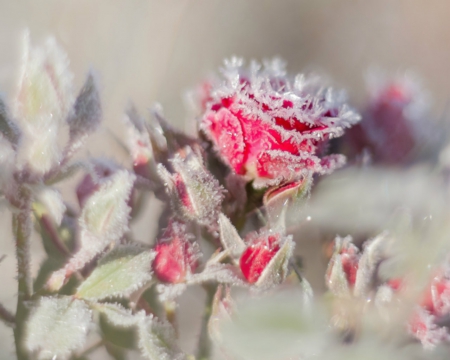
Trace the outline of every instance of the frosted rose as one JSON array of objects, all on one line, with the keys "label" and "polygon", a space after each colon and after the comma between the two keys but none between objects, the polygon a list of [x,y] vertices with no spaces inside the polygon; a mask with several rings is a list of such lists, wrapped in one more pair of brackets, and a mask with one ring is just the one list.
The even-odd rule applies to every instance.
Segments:
[{"label": "frosted rose", "polygon": [[224,70],[225,82],[219,86],[212,85],[211,93],[201,120],[201,126],[206,135],[212,142],[218,154],[227,165],[238,174],[253,182],[255,188],[270,186],[299,179],[307,173],[327,173],[344,164],[345,158],[341,155],[321,156],[324,145],[330,138],[341,136],[345,128],[357,123],[360,118],[345,103],[345,96],[321,85],[317,77],[307,77],[298,74],[294,80],[286,76],[283,64],[278,60],[265,64],[264,70],[256,63],[252,63],[249,72],[242,67],[242,60],[233,59],[227,63]]}]

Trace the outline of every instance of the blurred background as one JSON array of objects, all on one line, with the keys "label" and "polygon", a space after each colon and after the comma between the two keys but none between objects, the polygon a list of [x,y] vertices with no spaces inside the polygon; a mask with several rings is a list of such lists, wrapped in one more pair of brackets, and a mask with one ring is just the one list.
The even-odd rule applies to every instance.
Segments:
[{"label": "blurred background", "polygon": [[[119,150],[112,134],[121,139],[125,130],[122,123],[123,109],[131,99],[143,115],[155,101],[161,103],[169,120],[181,128],[187,128],[188,113],[185,109],[183,94],[219,67],[224,58],[236,55],[249,59],[258,59],[279,56],[287,60],[289,72],[298,72],[305,68],[318,70],[329,75],[335,84],[348,90],[351,103],[356,106],[364,101],[364,74],[373,65],[392,73],[410,69],[420,76],[432,96],[435,116],[446,116],[446,105],[449,99],[450,85],[448,70],[450,63],[450,2],[443,0],[414,1],[404,0],[150,0],[68,0],[16,1],[0,0],[0,90],[10,101],[14,94],[20,61],[20,40],[24,29],[29,28],[32,42],[37,46],[47,35],[53,35],[68,53],[77,91],[82,84],[89,69],[93,69],[99,74],[104,111],[104,129],[90,139],[86,152],[98,156],[115,156],[124,165],[128,164],[127,156]],[[12,310],[15,305],[15,260],[13,243],[10,232],[10,212],[2,208],[0,253],[7,256],[0,265],[1,279],[0,301]],[[12,358],[12,332],[0,325],[0,359]],[[136,228],[136,239],[147,242],[152,241],[152,222],[142,221]],[[32,270],[37,271],[42,253],[39,243],[35,240],[33,249],[36,259]],[[323,280],[323,273],[315,272],[310,274],[310,281],[317,287]],[[305,257],[310,250],[313,239],[299,244]],[[67,193],[67,200],[74,202],[73,194]],[[310,258],[310,263],[321,262],[320,258]],[[157,211],[150,206],[148,212]]]}]

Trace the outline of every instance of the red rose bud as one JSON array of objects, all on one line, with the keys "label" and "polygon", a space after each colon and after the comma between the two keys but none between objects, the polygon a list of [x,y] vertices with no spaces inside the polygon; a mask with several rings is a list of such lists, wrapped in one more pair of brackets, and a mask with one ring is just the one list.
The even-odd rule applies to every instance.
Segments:
[{"label": "red rose bud", "polygon": [[186,147],[177,153],[171,161],[175,173],[171,174],[162,164],[158,165],[158,174],[165,183],[167,192],[171,199],[173,207],[180,217],[189,221],[194,221],[215,231],[218,227],[217,223],[220,211],[221,204],[224,197],[223,190],[218,181],[204,166],[201,158],[193,152],[190,147]]},{"label": "red rose bud", "polygon": [[372,81],[370,92],[370,100],[361,123],[349,132],[350,140],[357,151],[367,148],[374,162],[392,165],[409,163],[423,151],[425,147],[432,146],[436,141],[432,123],[428,114],[427,99],[426,95],[417,82],[407,76],[381,80],[379,75],[376,80]]},{"label": "red rose bud", "polygon": [[195,243],[190,242],[194,236],[186,233],[186,226],[182,223],[172,220],[169,224],[162,237],[157,243],[155,247],[156,256],[152,264],[154,272],[160,281],[171,283],[179,283],[185,281],[186,275],[194,272],[198,265],[199,250]]},{"label": "red rose bud", "polygon": [[346,159],[341,155],[336,155],[328,160],[318,156],[323,143],[332,137],[341,136],[345,128],[357,123],[360,117],[345,104],[342,94],[337,94],[330,89],[326,89],[312,77],[306,79],[303,75],[299,75],[293,80],[285,75],[284,65],[278,60],[266,64],[263,70],[254,62],[249,72],[242,68],[242,60],[232,59],[226,66],[224,73],[226,80],[222,86],[213,86],[207,104],[207,108],[201,120],[201,126],[206,135],[212,142],[221,159],[234,171],[248,180],[253,180],[253,187],[259,188],[297,180],[307,172],[326,173],[343,164]]},{"label": "red rose bud", "polygon": [[268,281],[263,282],[279,283],[283,280],[287,272],[287,262],[292,253],[294,245],[290,237],[284,237],[279,233],[273,233],[266,231],[258,232],[253,232],[246,237],[247,248],[243,252],[240,259],[240,266],[242,273],[249,283],[255,283],[259,284],[265,273]]}]

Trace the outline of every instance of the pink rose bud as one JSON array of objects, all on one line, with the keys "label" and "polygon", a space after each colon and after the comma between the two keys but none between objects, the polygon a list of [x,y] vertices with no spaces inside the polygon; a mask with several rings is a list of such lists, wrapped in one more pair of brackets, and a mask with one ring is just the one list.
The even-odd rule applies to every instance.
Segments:
[{"label": "pink rose bud", "polygon": [[222,85],[213,87],[207,103],[207,108],[201,120],[202,129],[213,144],[219,156],[236,173],[243,176],[249,181],[253,180],[253,187],[260,188],[297,180],[307,172],[320,173],[327,173],[344,163],[345,159],[342,155],[336,155],[329,160],[320,157],[322,145],[331,138],[341,136],[344,130],[359,121],[359,116],[346,105],[341,95],[335,93],[330,89],[326,89],[312,77],[307,79],[303,75],[299,75],[293,80],[285,75],[284,65],[278,60],[266,64],[263,70],[254,62],[249,72],[242,67],[242,60],[232,59],[226,66],[224,73],[226,80]]},{"label": "pink rose bud", "polygon": [[260,234],[252,233],[246,239],[249,244],[242,254],[240,260],[240,267],[243,274],[249,283],[256,283],[265,269],[280,249],[281,234]]},{"label": "pink rose bud", "polygon": [[152,264],[155,274],[160,281],[171,283],[179,283],[184,281],[187,275],[193,273],[198,266],[199,250],[195,243],[190,242],[194,236],[186,233],[186,226],[180,222],[172,220],[163,234],[161,239],[157,241],[155,248],[156,256]]},{"label": "pink rose bud", "polygon": [[349,132],[350,140],[357,151],[361,151],[365,148],[368,149],[373,161],[389,165],[409,163],[423,153],[426,148],[432,146],[436,142],[433,125],[428,114],[427,97],[417,82],[407,76],[390,79],[381,79],[379,75],[370,85],[370,98],[362,122]]}]

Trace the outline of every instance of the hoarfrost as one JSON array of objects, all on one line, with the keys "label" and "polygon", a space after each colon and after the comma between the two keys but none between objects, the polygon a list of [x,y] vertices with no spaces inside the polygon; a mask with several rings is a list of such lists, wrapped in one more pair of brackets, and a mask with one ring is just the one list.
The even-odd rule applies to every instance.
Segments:
[{"label": "hoarfrost", "polygon": [[69,62],[67,56],[58,46],[54,38],[48,38],[41,47],[32,48],[27,33],[24,40],[23,62],[17,95],[14,110],[14,115],[20,123],[23,134],[23,140],[20,149],[19,163],[27,165],[37,173],[42,174],[50,170],[53,166],[58,165],[62,155],[58,143],[60,129],[73,103],[72,86],[72,75],[69,70]]},{"label": "hoarfrost", "polygon": [[61,223],[63,217],[66,210],[66,207],[63,201],[61,194],[58,190],[48,187],[41,187],[37,192],[36,196],[38,200],[42,203],[50,215],[55,224],[59,226]]},{"label": "hoarfrost", "polygon": [[68,359],[72,352],[83,347],[91,322],[92,316],[91,312],[85,302],[69,297],[42,297],[32,313],[27,324],[25,344],[28,350],[36,353],[39,360],[56,359]]},{"label": "hoarfrost", "polygon": [[124,297],[129,295],[151,280],[151,263],[155,256],[155,253],[150,251],[143,251],[136,246],[130,245],[125,246],[120,246],[114,249],[102,258],[95,269],[91,274],[79,287],[76,294],[77,297],[92,300],[99,300],[111,297]]},{"label": "hoarfrost", "polygon": [[99,91],[93,74],[89,73],[87,78],[76,100],[72,111],[67,120],[70,129],[69,134],[70,137],[69,142],[70,144],[66,156],[69,156],[80,147],[87,136],[98,128],[102,117],[102,111]]},{"label": "hoarfrost", "polygon": [[181,360],[186,359],[185,355],[177,348],[175,334],[172,327],[167,323],[155,319],[151,317],[147,317],[138,323],[138,330],[139,342],[138,344],[142,354],[146,359],[153,360]]},{"label": "hoarfrost", "polygon": [[88,198],[82,211],[79,221],[81,231],[80,235],[81,247],[79,251],[72,257],[64,268],[52,274],[47,284],[50,290],[58,290],[63,284],[67,277],[76,271],[82,268],[86,263],[90,261],[108,245],[119,240],[128,229],[128,221],[130,210],[128,205],[128,201],[132,188],[134,182],[135,176],[126,170],[120,170],[104,181],[101,185],[98,191]]},{"label": "hoarfrost", "polygon": [[135,314],[133,314],[131,310],[124,307],[120,304],[116,303],[98,303],[92,306],[95,309],[106,316],[106,318],[112,325],[125,328],[128,328],[136,325],[145,318],[145,312],[141,311]]}]

